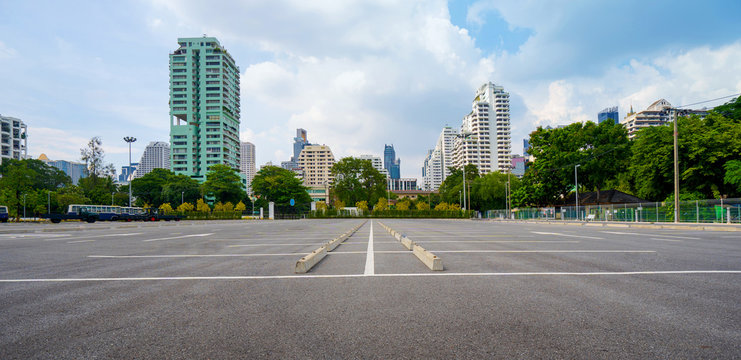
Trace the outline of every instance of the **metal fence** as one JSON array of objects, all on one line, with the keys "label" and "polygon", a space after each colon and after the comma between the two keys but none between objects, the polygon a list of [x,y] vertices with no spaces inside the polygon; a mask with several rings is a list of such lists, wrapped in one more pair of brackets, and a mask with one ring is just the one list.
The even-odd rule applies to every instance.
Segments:
[{"label": "metal fence", "polygon": [[[509,213],[505,210],[490,210],[485,213],[485,217],[491,219],[506,219],[525,220],[532,219],[555,220],[605,221],[626,222],[674,222],[674,203],[659,202],[644,203],[571,206],[536,208],[522,208],[512,209]],[[741,223],[741,199],[735,198],[733,199],[718,199],[687,201],[679,202],[679,222],[696,223]]]}]

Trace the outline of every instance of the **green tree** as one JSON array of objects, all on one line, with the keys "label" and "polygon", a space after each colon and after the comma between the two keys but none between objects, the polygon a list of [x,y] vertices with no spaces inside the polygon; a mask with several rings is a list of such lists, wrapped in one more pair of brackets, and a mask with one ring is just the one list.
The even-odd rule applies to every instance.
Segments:
[{"label": "green tree", "polygon": [[724,166],[726,172],[724,178],[725,183],[736,187],[736,192],[741,194],[741,161],[737,160],[729,160]]},{"label": "green tree", "polygon": [[449,205],[445,202],[441,202],[435,206],[434,210],[439,211],[445,211],[450,209]]},{"label": "green tree", "polygon": [[[270,201],[274,202],[278,210],[286,212],[299,211],[308,211],[311,203],[311,197],[307,194],[307,189],[292,171],[273,166],[267,166],[258,171],[252,183],[252,189],[255,195],[259,197],[258,206],[264,206]],[[294,199],[295,203],[294,207],[290,206],[290,199]]]},{"label": "green tree", "polygon": [[386,198],[380,197],[382,198],[379,198],[373,209],[373,211],[383,211],[388,209],[388,204]]},{"label": "green tree", "polygon": [[579,184],[586,189],[599,192],[610,184],[614,183],[616,178],[627,170],[631,147],[624,127],[611,121],[598,124],[587,122],[585,123],[575,123],[558,129],[547,129],[540,127],[530,135],[530,147],[527,152],[535,157],[535,161],[531,163],[528,170],[522,180],[522,187],[513,193],[513,205],[549,205],[566,196],[574,189],[574,170],[576,165],[580,165],[579,172]]},{"label": "green tree", "polygon": [[[113,193],[115,203],[115,192],[117,192],[117,188],[110,177],[97,177],[89,176],[91,177],[81,178],[78,183],[78,186],[85,196],[90,199],[92,204],[103,205],[107,205],[111,204],[111,198]],[[128,201],[128,196],[126,200]]]},{"label": "green tree", "polygon": [[206,213],[210,213],[211,211],[211,209],[208,204],[207,205],[203,199],[198,199],[197,202],[196,207],[196,211]]},{"label": "green tree", "polygon": [[204,195],[210,195],[215,197],[216,201],[225,201],[236,202],[241,200],[246,197],[246,193],[242,185],[238,172],[228,165],[218,164],[212,166],[206,176],[207,180],[202,184],[202,191]]},{"label": "green tree", "polygon": [[[156,168],[142,177],[131,180],[132,193],[137,199],[137,204],[139,205],[148,204],[152,206],[157,207],[165,202],[162,195],[163,193],[163,188],[171,181],[175,174],[169,170]],[[179,199],[175,202],[179,204]]]},{"label": "green tree", "polygon": [[[694,115],[688,118],[680,117],[678,121],[679,143],[679,167],[680,187],[683,192],[700,194],[704,198],[718,198],[723,195],[734,197],[741,195],[736,186],[725,181],[726,163],[741,158],[741,121],[727,118],[712,111],[704,120]],[[633,147],[629,170],[637,196],[648,200],[661,201],[673,193],[673,124],[644,128],[637,132]]]},{"label": "green tree", "polygon": [[494,209],[506,209],[506,188],[508,180],[513,193],[519,189],[521,181],[516,176],[498,172],[493,172],[475,179],[471,190],[472,194],[471,200],[472,204],[471,209],[476,209],[482,211]]},{"label": "green tree", "polygon": [[103,178],[112,177],[115,173],[115,167],[111,164],[105,164],[104,159],[105,153],[102,147],[102,140],[97,136],[90,139],[90,140],[86,145],[86,147],[80,149],[81,159],[86,165],[87,170],[93,186],[91,187],[96,187],[98,178]]},{"label": "green tree", "polygon": [[179,212],[186,212],[193,211],[194,209],[194,207],[192,203],[191,203],[186,202],[179,205],[176,210]]},{"label": "green tree", "polygon": [[71,179],[61,171],[46,164],[38,160],[26,160],[4,159],[0,165],[0,190],[0,201],[9,207],[9,212],[13,215],[22,214],[23,203],[23,195],[26,194],[26,208],[29,209],[29,196],[39,191],[43,191],[45,201],[48,190],[52,192],[64,186],[71,184]]},{"label": "green tree", "polygon": [[430,208],[429,204],[426,202],[424,202],[418,201],[416,205],[416,209],[419,210],[423,211],[424,210],[429,210]]},{"label": "green tree", "polygon": [[331,170],[335,180],[333,186],[336,196],[341,200],[347,204],[355,204],[356,202],[365,200],[369,203],[373,203],[379,198],[385,196],[385,189],[386,179],[383,174],[373,167],[371,161],[350,157],[346,157],[334,164]]},{"label": "green tree", "polygon": [[[449,168],[450,174],[442,183],[438,191],[440,195],[441,201],[458,204],[463,194],[463,172],[459,169],[451,167]],[[473,164],[467,164],[465,167],[466,177],[465,175],[466,185],[466,198],[467,203],[469,198],[473,204],[475,199],[470,192],[472,185],[480,175],[477,166]]]},{"label": "green tree", "polygon": [[179,204],[182,202],[196,202],[201,196],[201,185],[197,180],[193,179],[186,175],[181,174],[175,175],[173,175],[167,178],[166,182],[162,185],[161,194],[162,201],[169,202],[173,204]]},{"label": "green tree", "polygon": [[712,111],[714,113],[729,119],[737,120],[741,120],[741,96],[734,99],[723,105],[715,107]]},{"label": "green tree", "polygon": [[239,211],[241,212],[246,210],[246,205],[241,201],[240,200],[234,208],[235,211]]},{"label": "green tree", "polygon": [[364,201],[360,201],[356,202],[355,206],[360,210],[364,212],[366,212],[369,210],[367,201],[363,200]]}]

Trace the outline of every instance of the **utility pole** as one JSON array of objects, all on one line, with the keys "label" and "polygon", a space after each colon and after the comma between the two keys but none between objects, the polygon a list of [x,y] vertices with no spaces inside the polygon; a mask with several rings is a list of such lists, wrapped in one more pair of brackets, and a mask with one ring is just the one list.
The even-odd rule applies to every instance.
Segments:
[{"label": "utility pole", "polygon": [[678,155],[678,123],[677,125],[678,116],[677,115],[678,109],[674,109],[674,122],[673,129],[674,151],[673,158],[674,156],[674,208],[675,212],[674,217],[674,223],[679,223],[679,178]]}]

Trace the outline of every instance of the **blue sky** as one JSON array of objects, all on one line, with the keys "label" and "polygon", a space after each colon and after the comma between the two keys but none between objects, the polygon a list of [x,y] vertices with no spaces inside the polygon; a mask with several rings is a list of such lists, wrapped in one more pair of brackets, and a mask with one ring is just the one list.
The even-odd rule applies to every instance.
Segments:
[{"label": "blue sky", "polygon": [[741,92],[741,1],[684,1],[395,1],[250,1],[134,1],[0,1],[0,99],[0,114],[22,118],[29,127],[29,151],[33,158],[44,152],[52,159],[78,160],[80,147],[92,136],[101,136],[108,160],[119,168],[129,161],[124,136],[137,136],[132,156],[137,160],[148,141],[169,141],[168,88],[168,54],[177,47],[176,37],[217,36],[235,58],[242,72],[242,138],[256,143],[258,164],[284,161],[290,156],[292,138],[297,127],[307,128],[310,141],[330,145],[336,157],[372,153],[381,156],[384,144],[393,143],[402,162],[402,177],[418,177],[426,150],[432,147],[443,125],[457,126],[469,110],[475,88],[488,80],[503,86],[511,93],[513,151],[521,152],[523,138],[538,126],[593,120],[601,109],[618,104],[622,117],[631,104],[638,110],[663,97],[677,106]]}]

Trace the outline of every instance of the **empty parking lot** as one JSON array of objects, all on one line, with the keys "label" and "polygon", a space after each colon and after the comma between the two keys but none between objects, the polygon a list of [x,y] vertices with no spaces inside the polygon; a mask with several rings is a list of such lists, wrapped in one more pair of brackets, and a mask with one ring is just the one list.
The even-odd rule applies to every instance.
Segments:
[{"label": "empty parking lot", "polygon": [[[741,354],[741,235],[730,232],[633,229],[443,220],[348,219],[259,222],[234,221],[128,225],[92,224],[5,226],[0,236],[0,358],[37,358],[152,357],[189,358],[258,357],[355,358],[545,357],[554,358],[734,358]],[[363,223],[359,229],[306,274],[294,274],[296,261],[322,244]],[[404,234],[442,259],[444,271],[431,271],[380,224]]]}]

